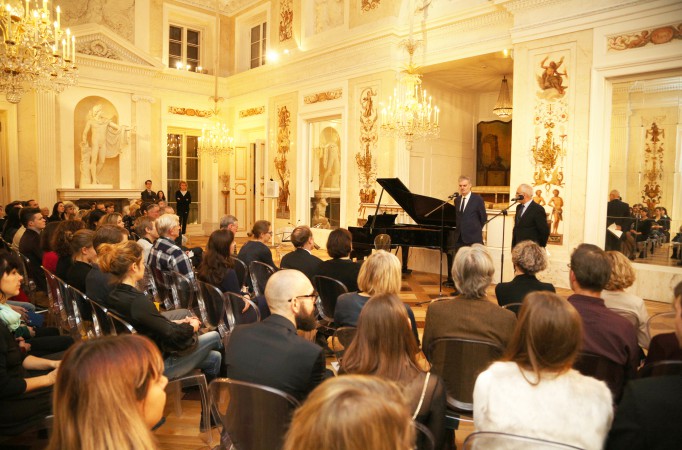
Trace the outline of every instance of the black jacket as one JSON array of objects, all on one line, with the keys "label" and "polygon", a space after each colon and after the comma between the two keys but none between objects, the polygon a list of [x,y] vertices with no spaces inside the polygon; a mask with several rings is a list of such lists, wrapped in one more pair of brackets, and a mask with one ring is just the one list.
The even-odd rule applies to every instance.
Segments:
[{"label": "black jacket", "polygon": [[546,246],[549,235],[549,226],[547,222],[547,216],[543,207],[533,201],[530,201],[525,212],[520,216],[520,209],[522,205],[517,206],[512,241],[512,248],[518,243],[526,240],[530,240],[535,242],[542,247]]}]

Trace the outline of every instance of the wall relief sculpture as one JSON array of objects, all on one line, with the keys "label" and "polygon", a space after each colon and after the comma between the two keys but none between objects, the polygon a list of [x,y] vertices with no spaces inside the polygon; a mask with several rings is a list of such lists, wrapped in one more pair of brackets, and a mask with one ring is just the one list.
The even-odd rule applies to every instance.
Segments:
[{"label": "wall relief sculpture", "polygon": [[663,178],[664,169],[663,165],[665,149],[664,143],[665,135],[665,129],[661,128],[654,121],[646,131],[645,136],[644,157],[644,176],[646,183],[642,191],[642,200],[650,209],[655,207],[660,203],[662,195],[662,189],[659,183]]},{"label": "wall relief sculpture", "polygon": [[281,0],[280,5],[279,39],[280,43],[290,40],[293,36],[293,19],[294,15],[293,10],[293,0]]},{"label": "wall relief sculpture", "polygon": [[682,39],[682,24],[672,24],[668,25],[647,29],[632,33],[609,36],[607,40],[607,51],[620,51],[643,47],[650,45],[658,45],[667,43],[677,39]]},{"label": "wall relief sculpture", "polygon": [[290,149],[290,134],[291,136],[290,126],[291,122],[290,113],[285,105],[277,109],[277,118],[278,122],[277,135],[277,154],[274,161],[275,168],[280,182],[276,214],[277,218],[290,219],[289,197],[290,195],[289,185],[290,177],[290,171],[288,167],[288,156]]},{"label": "wall relief sculpture", "polygon": [[66,27],[89,23],[102,24],[130,42],[134,42],[135,6],[135,0],[104,0],[94,1],[72,0],[60,0],[62,11],[61,19],[62,21],[62,26]]},{"label": "wall relief sculpture", "polygon": [[356,153],[355,157],[358,168],[359,183],[360,189],[360,204],[365,203],[371,203],[375,202],[376,192],[374,185],[376,181],[377,165],[373,153],[376,148],[378,141],[378,117],[376,103],[377,91],[371,87],[366,87],[360,92],[359,110],[360,134],[359,138],[361,151]]}]

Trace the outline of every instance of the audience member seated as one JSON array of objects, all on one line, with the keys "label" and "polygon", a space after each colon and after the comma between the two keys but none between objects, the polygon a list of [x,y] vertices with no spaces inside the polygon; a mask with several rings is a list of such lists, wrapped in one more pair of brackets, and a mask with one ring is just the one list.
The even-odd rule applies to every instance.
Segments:
[{"label": "audience member seated", "polygon": [[275,269],[277,268],[272,258],[272,253],[268,245],[272,236],[271,223],[265,220],[259,220],[255,222],[251,231],[248,235],[251,239],[243,245],[239,252],[237,257],[245,263],[248,267],[251,262],[258,261],[267,264]]},{"label": "audience member seated", "polygon": [[136,242],[140,245],[143,250],[143,261],[147,264],[149,259],[149,255],[154,243],[159,237],[158,233],[156,229],[155,222],[151,217],[143,216],[135,220],[134,231],[139,238]]},{"label": "audience member seated", "polygon": [[340,281],[345,285],[349,292],[355,292],[360,290],[358,286],[357,280],[362,263],[352,261],[349,257],[352,247],[352,237],[350,233],[347,229],[339,228],[332,231],[329,235],[326,246],[327,252],[332,259],[322,262],[319,266],[317,275],[321,275],[336,279]]},{"label": "audience member seated", "polygon": [[[607,442],[606,450],[626,449],[633,450],[680,449],[682,442],[678,426],[682,418],[682,375],[670,375],[636,380],[629,382],[616,411],[616,415]],[[678,342],[678,348],[682,348],[682,283],[678,283],[675,289],[676,296],[674,300],[675,322],[675,332]]]},{"label": "audience member seated", "polygon": [[[668,360],[682,360],[682,353],[677,336],[674,331],[671,333],[664,333],[656,335],[651,339],[648,353],[646,359],[646,364],[650,364],[661,361]],[[673,305],[682,303],[682,283],[678,283],[674,290],[674,296]]]},{"label": "audience member seated", "polygon": [[422,347],[426,353],[430,345],[436,338],[453,337],[487,341],[504,348],[512,335],[516,322],[516,317],[513,312],[502,308],[490,301],[485,292],[490,285],[495,271],[493,262],[485,247],[479,243],[469,247],[463,247],[456,254],[452,269],[452,274],[457,290],[461,294],[456,297],[443,300],[435,300],[429,306],[426,315]]},{"label": "audience member seated", "polygon": [[[373,375],[395,382],[402,391],[416,420],[428,427],[436,439],[435,449],[450,448],[446,445],[445,418],[445,387],[443,382],[436,374],[430,374],[422,368],[417,360],[418,347],[412,337],[404,307],[396,294],[380,294],[372,297],[363,308],[359,318],[357,333],[341,360],[341,372],[348,374]],[[363,269],[370,263],[369,259],[363,266]]]},{"label": "audience member seated", "polygon": [[70,201],[65,201],[64,204],[64,220],[72,220],[76,219],[76,217],[78,210],[77,206],[72,202]]},{"label": "audience member seated", "polygon": [[86,228],[85,224],[80,220],[66,220],[61,222],[60,222],[52,241],[52,247],[57,255],[58,257],[56,269],[53,273],[61,279],[64,279],[70,267],[73,263],[72,256],[72,252],[70,243],[70,239],[73,234],[79,230]]},{"label": "audience member seated", "polygon": [[266,286],[265,295],[271,315],[261,322],[237,326],[232,333],[225,350],[226,376],[238,380],[270,386],[286,392],[300,400],[304,399],[325,377],[325,360],[323,348],[297,335],[296,330],[313,331],[316,325],[314,304],[316,296],[312,285],[307,277],[299,271],[287,269],[273,273]]},{"label": "audience member seated", "polygon": [[220,335],[214,330],[198,336],[196,334],[201,326],[200,320],[195,317],[188,317],[172,320],[158,312],[152,300],[136,289],[136,285],[144,275],[145,268],[142,258],[142,250],[134,241],[128,241],[118,244],[101,244],[99,260],[101,270],[114,276],[117,283],[109,295],[108,305],[130,323],[141,334],[151,338],[164,355],[164,375],[171,379],[182,376],[197,368],[202,369],[209,382],[220,374],[221,354],[217,351],[221,345]]},{"label": "audience member seated", "polygon": [[92,230],[96,230],[100,223],[100,220],[107,214],[103,211],[98,209],[94,209],[87,215],[87,219],[83,218],[87,223],[87,227]]},{"label": "audience member seated", "polygon": [[[231,254],[231,250],[234,237],[231,231],[224,229],[220,229],[213,232],[209,238],[206,251],[198,271],[198,278],[203,281],[218,287],[223,293],[230,292],[241,295],[241,288],[234,267],[234,263]],[[235,310],[235,320],[237,324],[254,322],[258,319],[255,311],[250,310],[250,304],[239,299],[240,305],[240,312]],[[261,315],[262,320],[270,314],[269,313],[265,304],[265,299],[261,297],[257,297],[253,299],[258,305]]]},{"label": "audience member seated", "polygon": [[55,273],[59,256],[57,255],[52,246],[57,230],[61,221],[49,222],[41,234],[41,248],[43,252],[42,265],[44,267],[51,272]]},{"label": "audience member seated", "polygon": [[[339,296],[334,315],[334,322],[339,326],[357,326],[358,318],[363,308],[370,297],[383,294],[392,294],[398,296],[400,292],[402,281],[401,265],[399,259],[393,254],[380,249],[370,256],[361,266],[357,279],[359,291],[346,293]],[[419,343],[417,326],[413,311],[408,305],[404,304],[417,344]]]},{"label": "audience member seated", "polygon": [[636,330],[629,321],[607,308],[604,301],[600,296],[611,275],[611,264],[609,258],[603,250],[593,244],[580,244],[571,255],[569,282],[574,294],[568,297],[568,301],[573,305],[581,316],[583,321],[583,342],[582,351],[602,356],[626,368],[626,376],[630,377],[634,376],[639,360],[639,348],[637,342]]},{"label": "audience member seated", "polygon": [[315,275],[317,275],[318,268],[322,260],[316,256],[312,254],[312,250],[315,248],[315,244],[312,232],[308,226],[303,225],[295,228],[292,232],[290,238],[292,243],[295,248],[295,251],[287,254],[281,259],[281,268],[295,269],[304,273],[312,282]]},{"label": "audience member seated", "polygon": [[178,215],[164,214],[155,220],[156,229],[159,236],[151,249],[147,262],[150,267],[155,268],[163,272],[178,272],[191,280],[194,280],[194,275],[192,263],[189,257],[180,247],[175,244],[175,240],[179,235],[180,228]]},{"label": "audience member seated", "polygon": [[98,226],[108,224],[113,225],[125,228],[122,215],[116,212],[111,213],[107,213],[99,219]]},{"label": "audience member seated", "polygon": [[72,257],[73,263],[68,270],[64,281],[75,288],[84,293],[86,292],[86,277],[92,268],[92,264],[97,262],[97,255],[93,245],[93,240],[95,236],[95,231],[84,229],[73,233],[69,239],[72,251]]},{"label": "audience member seated", "polygon": [[[109,294],[114,286],[115,280],[114,276],[109,273],[102,272],[98,264],[94,264],[86,277],[86,295],[93,300],[98,302],[103,305],[107,305]],[[105,225],[98,228],[93,239],[93,246],[97,253],[99,261],[100,247],[104,244],[117,244],[128,240],[127,232],[116,226],[112,225]]]},{"label": "audience member seated", "polygon": [[414,448],[415,432],[407,405],[396,386],[377,377],[351,375],[328,380],[314,390],[308,399],[295,413],[282,450],[368,450],[405,450]]},{"label": "audience member seated", "polygon": [[519,320],[502,360],[494,363],[477,378],[474,390],[474,421],[476,431],[512,433],[530,437],[554,441],[588,450],[598,450],[602,448],[613,416],[611,392],[604,382],[583,375],[572,368],[581,347],[582,337],[581,318],[573,306],[555,294],[547,292],[535,292],[527,295],[520,311]]},{"label": "audience member seated", "polygon": [[645,349],[649,348],[649,343],[650,339],[647,328],[647,323],[649,316],[646,307],[642,298],[624,291],[633,284],[636,278],[636,273],[629,260],[621,252],[611,251],[606,252],[611,265],[611,273],[608,281],[604,289],[601,293],[601,297],[604,301],[607,308],[612,309],[617,309],[631,312],[637,319],[637,337],[639,346]]},{"label": "audience member seated", "polygon": [[[6,312],[4,308],[0,313],[3,319],[0,323],[0,435],[8,435],[19,434],[41,422],[51,411],[52,392],[51,387],[54,383],[59,361],[43,359],[35,356],[26,355],[27,346],[23,339],[17,339],[5,320]],[[19,263],[13,255],[3,251],[0,255],[0,293],[2,304],[8,298],[18,294],[22,277],[18,273]],[[52,370],[44,375],[30,377],[29,371],[39,371],[42,370]]]},{"label": "audience member seated", "polygon": [[124,227],[130,232],[134,231],[134,226],[135,220],[138,216],[136,215],[139,210],[140,206],[133,202],[128,208],[126,213],[126,207],[124,207],[123,213],[123,217]]},{"label": "audience member seated", "polygon": [[41,246],[40,234],[46,225],[46,221],[39,209],[27,207],[22,209],[20,216],[22,224],[26,230],[19,243],[19,251],[29,260],[27,267],[28,276],[35,282],[37,290],[47,292],[46,279],[41,269],[43,253]]},{"label": "audience member seated", "polygon": [[58,201],[53,205],[52,214],[48,217],[47,222],[56,222],[66,220],[64,202]]},{"label": "audience member seated", "polygon": [[498,284],[495,289],[496,298],[499,305],[502,306],[512,303],[521,303],[526,295],[531,292],[540,291],[546,291],[555,292],[554,286],[550,283],[545,283],[540,281],[536,278],[536,274],[546,269],[547,265],[547,255],[545,250],[536,243],[532,241],[522,241],[512,249],[512,260],[515,276],[512,281]]},{"label": "audience member seated", "polygon": [[2,239],[11,244],[17,231],[21,226],[20,214],[22,207],[20,202],[14,201],[5,206],[5,214],[6,214],[2,232]]},{"label": "audience member seated", "polygon": [[55,416],[49,450],[71,449],[76,450],[115,448],[121,450],[153,449],[158,447],[150,429],[161,420],[166,400],[165,388],[169,380],[163,375],[163,361],[158,350],[150,340],[140,335],[124,335],[87,341],[66,353],[54,386],[55,398],[54,410]]},{"label": "audience member seated", "polygon": [[[225,215],[220,218],[219,225],[220,229],[226,229],[232,232],[235,237],[239,227],[238,220],[235,216],[231,215]],[[233,245],[234,247],[233,252],[236,256],[237,252],[237,246],[235,242]]]}]

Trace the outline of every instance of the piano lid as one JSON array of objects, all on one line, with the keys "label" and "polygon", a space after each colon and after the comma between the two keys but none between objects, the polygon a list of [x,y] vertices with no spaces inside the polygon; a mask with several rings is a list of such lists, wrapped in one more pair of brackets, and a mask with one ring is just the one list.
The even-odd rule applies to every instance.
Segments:
[{"label": "piano lid", "polygon": [[[403,209],[417,224],[424,225],[441,226],[441,210],[436,211],[427,217],[426,215],[443,202],[442,200],[418,194],[413,193],[397,178],[380,178],[376,180],[385,190]],[[448,203],[444,205],[443,220],[443,225],[454,227],[456,208],[451,204]]]}]

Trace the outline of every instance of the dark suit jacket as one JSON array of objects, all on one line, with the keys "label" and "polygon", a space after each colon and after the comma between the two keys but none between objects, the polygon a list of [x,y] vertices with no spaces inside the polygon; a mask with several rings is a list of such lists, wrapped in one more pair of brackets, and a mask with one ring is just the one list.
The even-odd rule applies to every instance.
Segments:
[{"label": "dark suit jacket", "polygon": [[549,227],[547,221],[546,213],[543,207],[533,201],[528,204],[526,211],[520,217],[519,213],[521,205],[517,206],[517,213],[515,217],[515,224],[513,229],[512,248],[518,243],[526,240],[530,240],[535,242],[542,247],[546,246],[549,235]]},{"label": "dark suit jacket", "polygon": [[325,357],[321,347],[297,335],[295,326],[283,316],[273,314],[261,322],[237,326],[232,333],[225,351],[226,376],[238,380],[265,385],[287,392],[301,401],[323,380],[325,372]]},{"label": "dark suit jacket", "polygon": [[148,192],[146,189],[141,192],[141,200],[144,202],[151,202],[156,203],[158,199],[157,197],[157,193],[154,191]]},{"label": "dark suit jacket", "polygon": [[[615,222],[616,224],[620,226],[622,231],[626,231],[629,229],[631,222],[628,203],[623,202],[617,199],[615,199],[608,202],[607,207],[607,221],[606,226],[608,226]],[[606,233],[605,250],[620,250],[620,239],[607,230]]]},{"label": "dark suit jacket", "polygon": [[678,428],[682,420],[682,375],[654,377],[632,381],[627,386],[619,405],[605,446],[606,450],[618,450],[622,449],[637,450],[676,450],[682,448],[682,436]]},{"label": "dark suit jacket", "polygon": [[41,291],[46,291],[47,287],[45,276],[41,269],[43,252],[40,243],[41,238],[39,233],[31,229],[26,229],[26,230],[19,243],[19,251],[30,260],[27,266],[28,276],[35,282],[38,290]]},{"label": "dark suit jacket", "polygon": [[499,283],[495,288],[495,292],[499,306],[503,306],[510,303],[520,303],[529,292],[540,291],[547,291],[556,292],[554,286],[550,283],[545,283],[540,281],[533,275],[522,274],[516,276],[512,281],[504,283]]},{"label": "dark suit jacket", "polygon": [[287,254],[283,257],[280,264],[282,268],[298,270],[302,272],[313,282],[313,277],[317,274],[319,266],[322,262],[321,259],[313,255],[308,251],[302,248],[297,248],[295,251]]},{"label": "dark suit jacket", "polygon": [[455,201],[456,215],[456,225],[455,236],[456,242],[461,241],[460,244],[469,245],[476,243],[483,243],[482,234],[482,230],[487,218],[484,201],[480,195],[471,192],[468,202],[466,202],[464,211],[460,212],[460,206],[462,201],[462,197],[458,197]]},{"label": "dark suit jacket", "polygon": [[178,216],[179,215],[185,214],[189,213],[190,205],[192,201],[191,192],[187,191],[183,197],[181,190],[177,190],[175,194]]},{"label": "dark suit jacket", "polygon": [[342,259],[338,258],[325,261],[322,262],[319,266],[317,275],[323,275],[340,281],[345,285],[349,292],[359,291],[357,283],[357,279],[362,263],[354,262],[348,259]]}]

